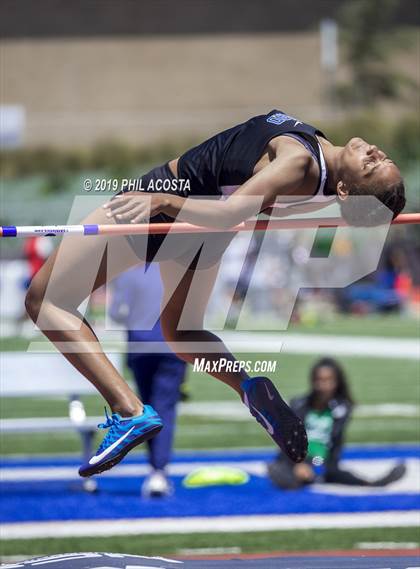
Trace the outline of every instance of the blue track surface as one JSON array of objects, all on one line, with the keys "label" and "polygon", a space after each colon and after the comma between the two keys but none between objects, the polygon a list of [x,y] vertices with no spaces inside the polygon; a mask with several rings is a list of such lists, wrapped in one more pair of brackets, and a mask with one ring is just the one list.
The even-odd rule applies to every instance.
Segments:
[{"label": "blue track surface", "polygon": [[[310,488],[292,492],[281,491],[273,487],[267,477],[251,475],[249,483],[234,487],[228,486],[194,489],[187,489],[182,486],[182,476],[172,477],[175,487],[174,495],[164,500],[140,499],[140,487],[143,480],[138,476],[109,476],[97,478],[99,491],[94,494],[83,493],[79,480],[70,474],[69,479],[39,481],[35,480],[2,482],[0,500],[1,522],[109,519],[163,517],[248,515],[361,512],[420,509],[420,496],[413,493],[374,493],[366,495],[337,495],[328,492],[328,486],[321,492],[315,492]],[[419,457],[419,446],[400,446],[395,448],[383,447],[352,448],[347,451],[344,458],[357,460],[390,459],[400,460]],[[174,463],[219,462],[266,461],[272,459],[272,454],[260,451],[243,453],[203,453],[177,455]],[[2,468],[22,468],[41,467],[47,470],[55,466],[77,466],[79,462],[71,458],[58,458],[52,460],[48,459],[3,461]],[[134,456],[125,460],[123,464],[144,464],[144,458]]]}]

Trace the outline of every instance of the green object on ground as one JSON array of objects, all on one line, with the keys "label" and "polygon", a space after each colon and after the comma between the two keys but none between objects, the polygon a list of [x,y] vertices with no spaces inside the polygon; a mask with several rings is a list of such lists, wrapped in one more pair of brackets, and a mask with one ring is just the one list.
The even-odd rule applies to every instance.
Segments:
[{"label": "green object on ground", "polygon": [[233,467],[215,466],[210,467],[205,467],[196,469],[185,477],[183,481],[183,486],[187,488],[198,488],[210,486],[227,485],[239,485],[246,484],[249,480],[249,475],[244,471],[238,468]]}]

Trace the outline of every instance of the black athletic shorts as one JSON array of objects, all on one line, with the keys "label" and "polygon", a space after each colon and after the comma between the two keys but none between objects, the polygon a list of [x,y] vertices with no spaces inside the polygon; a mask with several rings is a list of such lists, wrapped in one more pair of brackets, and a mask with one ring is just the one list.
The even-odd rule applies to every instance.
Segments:
[{"label": "black athletic shorts", "polygon": [[[127,235],[126,239],[138,257],[144,262],[156,262],[168,260],[175,260],[190,269],[204,269],[213,266],[219,262],[223,254],[235,235],[235,232],[218,232],[216,233],[206,233],[166,235],[149,234],[145,235]],[[153,169],[141,177],[141,188],[134,191],[143,191],[146,195],[152,193],[164,193],[170,195],[177,195],[187,198],[189,194],[184,191],[166,163]],[[169,223],[175,221],[170,217],[164,214],[158,214],[150,219],[150,223]],[[131,190],[127,188],[122,190],[120,194]],[[124,221],[117,221],[117,223],[127,223]],[[161,189],[166,187],[171,189]]]}]

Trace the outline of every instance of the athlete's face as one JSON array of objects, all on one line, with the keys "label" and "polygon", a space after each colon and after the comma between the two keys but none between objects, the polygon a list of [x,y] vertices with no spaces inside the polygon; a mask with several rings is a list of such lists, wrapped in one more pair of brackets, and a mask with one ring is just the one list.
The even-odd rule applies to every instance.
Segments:
[{"label": "athlete's face", "polygon": [[334,397],[335,392],[338,384],[336,375],[334,369],[328,366],[322,366],[317,369],[313,384],[314,391],[323,399],[328,400]]},{"label": "athlete's face", "polygon": [[341,159],[341,178],[345,185],[349,185],[361,187],[386,186],[396,183],[401,179],[400,171],[393,161],[381,150],[374,145],[371,145],[361,138],[352,138],[344,147]]}]

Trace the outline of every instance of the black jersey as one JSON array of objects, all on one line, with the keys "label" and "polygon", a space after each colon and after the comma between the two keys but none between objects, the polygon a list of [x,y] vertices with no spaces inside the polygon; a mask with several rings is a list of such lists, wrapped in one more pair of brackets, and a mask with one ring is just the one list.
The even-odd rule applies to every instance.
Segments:
[{"label": "black jersey", "polygon": [[228,194],[252,177],[255,165],[262,155],[266,146],[272,138],[282,135],[289,135],[294,136],[304,143],[319,165],[320,172],[324,172],[324,179],[320,178],[317,194],[323,190],[326,176],[325,162],[316,134],[326,138],[320,130],[278,110],[273,110],[267,114],[255,116],[243,123],[221,132],[186,152],[180,158],[178,164],[178,177],[190,180],[190,195],[203,196]]},{"label": "black jersey", "polygon": [[[180,157],[178,164],[178,179],[189,180],[190,187],[187,195],[181,191],[177,194],[182,197],[195,196],[221,196],[230,194],[252,176],[255,165],[262,155],[266,146],[271,139],[280,135],[292,136],[304,145],[320,166],[320,179],[316,193],[304,199],[300,196],[296,204],[319,202],[323,205],[335,198],[323,194],[326,177],[326,168],[323,154],[315,135],[325,136],[320,131],[276,109],[267,114],[254,117],[243,123],[217,134],[199,145],[189,150]],[[147,236],[129,234],[126,238],[140,259],[150,261],[173,259],[192,268],[190,250],[199,250],[202,243],[202,235],[172,235],[172,249],[160,250],[165,235],[155,234]],[[200,268],[206,268],[220,261],[223,252],[236,234],[232,232],[211,233],[211,244],[207,248],[205,256],[200,256]],[[175,178],[167,163],[142,176],[141,187],[153,192],[164,191],[161,184],[154,183],[164,180],[174,182]],[[152,223],[172,222],[173,218],[161,213],[151,219]],[[275,204],[282,207],[293,207],[293,201],[286,204]],[[194,240],[200,242],[194,249]]]}]

